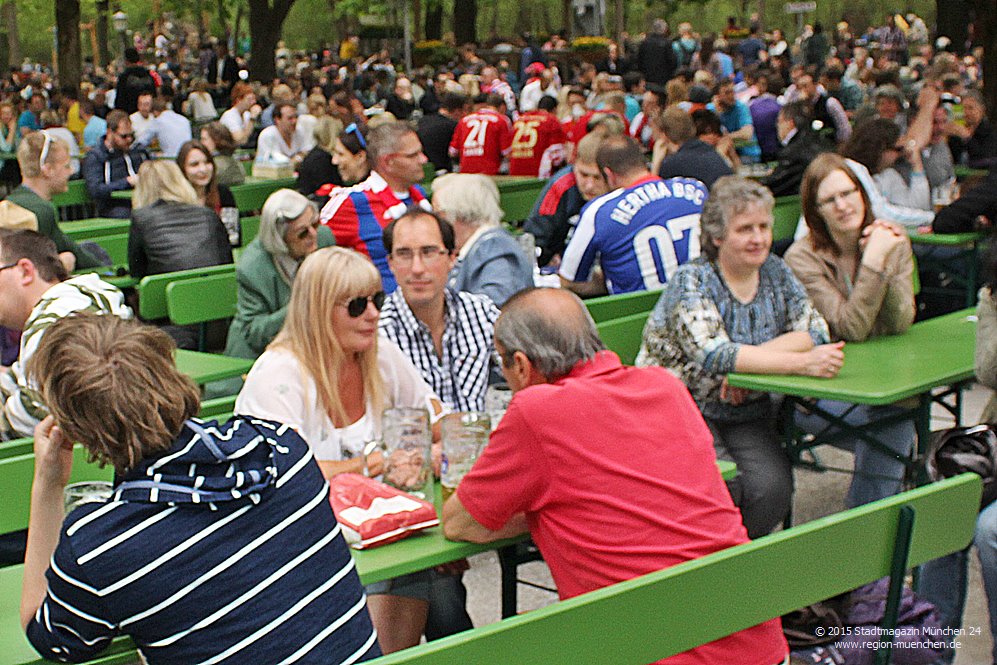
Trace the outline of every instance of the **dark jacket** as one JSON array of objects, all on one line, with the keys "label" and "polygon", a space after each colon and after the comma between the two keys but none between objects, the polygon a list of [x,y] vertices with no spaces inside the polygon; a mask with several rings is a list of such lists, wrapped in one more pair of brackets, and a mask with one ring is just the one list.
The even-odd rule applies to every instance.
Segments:
[{"label": "dark jacket", "polygon": [[330,154],[319,146],[315,146],[305,157],[297,168],[298,173],[297,190],[306,196],[312,195],[321,187],[326,184],[343,185],[343,181],[337,167],[332,163]]},{"label": "dark jacket", "polygon": [[761,183],[768,187],[776,197],[798,195],[804,171],[817,155],[826,150],[810,131],[798,131],[779,153],[777,165],[769,176],[762,179]]},{"label": "dark jacket", "polygon": [[667,157],[663,160],[658,173],[661,178],[684,177],[690,177],[701,180],[709,189],[719,177],[733,174],[734,172],[713,147],[698,139],[691,139],[683,144],[676,153]]},{"label": "dark jacket", "polygon": [[969,232],[975,230],[977,217],[984,216],[993,224],[997,224],[997,169],[992,169],[986,178],[980,184],[964,193],[955,201],[938,212],[933,220],[932,228],[935,233],[954,233]]},{"label": "dark jacket", "polygon": [[458,123],[453,119],[438,113],[430,113],[419,119],[417,134],[422,145],[424,153],[437,170],[453,171],[452,159],[449,153],[449,145]]},{"label": "dark jacket", "polygon": [[233,259],[227,233],[220,219],[214,211],[199,205],[160,200],[153,204],[133,211],[128,246],[130,274],[136,278],[168,272],[232,263]]},{"label": "dark jacket", "polygon": [[132,189],[126,178],[131,174],[137,174],[141,164],[149,158],[145,150],[141,148],[134,148],[127,153],[108,150],[103,137],[87,154],[83,161],[81,169],[90,197],[94,200],[98,217],[128,218],[131,210],[130,202],[126,200],[115,200],[110,197],[113,191]]},{"label": "dark jacket", "polygon": [[666,36],[652,33],[648,35],[640,45],[638,50],[636,67],[644,76],[647,83],[653,83],[664,85],[673,77],[677,67],[677,59],[670,39]]},{"label": "dark jacket", "polygon": [[146,92],[155,94],[156,88],[155,82],[147,68],[142,65],[133,65],[126,68],[118,78],[115,100],[115,108],[131,114],[137,111],[137,99],[140,94]]}]

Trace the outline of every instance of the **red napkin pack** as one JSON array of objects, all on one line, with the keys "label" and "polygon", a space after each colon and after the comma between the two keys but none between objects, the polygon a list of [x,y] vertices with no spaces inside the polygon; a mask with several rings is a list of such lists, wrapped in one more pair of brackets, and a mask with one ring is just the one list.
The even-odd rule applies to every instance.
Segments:
[{"label": "red napkin pack", "polygon": [[430,503],[373,479],[358,474],[347,473],[334,476],[330,481],[330,502],[348,543],[355,549],[366,549],[400,540],[415,532],[438,525],[439,521],[434,506]]}]

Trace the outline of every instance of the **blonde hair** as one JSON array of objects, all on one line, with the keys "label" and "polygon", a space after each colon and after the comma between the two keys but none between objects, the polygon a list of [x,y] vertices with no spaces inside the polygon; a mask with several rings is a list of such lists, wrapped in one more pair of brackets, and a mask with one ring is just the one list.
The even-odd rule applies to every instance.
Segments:
[{"label": "blonde hair", "polygon": [[136,209],[148,206],[160,200],[194,204],[199,204],[196,192],[179,167],[174,161],[166,160],[148,160],[141,165],[138,172],[138,181],[133,196],[133,208]]},{"label": "blonde hair", "polygon": [[145,459],[168,450],[188,419],[197,414],[201,392],[191,380],[176,369],[174,358],[175,345],[169,336],[158,328],[110,315],[78,313],[61,318],[46,329],[37,350],[27,362],[27,373],[59,426],[70,441],[80,441],[88,451],[90,460],[113,465],[117,473],[124,473]]},{"label": "blonde hair", "polygon": [[47,136],[49,141],[49,148],[46,158],[46,164],[51,163],[58,157],[69,154],[70,148],[65,141],[53,135],[48,135],[43,131],[36,131],[22,138],[17,150],[17,160],[23,177],[35,178],[41,176],[41,168],[40,159]]},{"label": "blonde hair", "polygon": [[[286,349],[292,353],[313,381],[323,409],[337,426],[349,425],[339,388],[339,375],[347,357],[331,325],[332,309],[355,297],[370,295],[382,289],[380,273],[370,260],[357,252],[340,247],[327,247],[313,252],[301,264],[294,281],[284,326],[268,348]],[[385,391],[377,360],[377,342],[371,348],[357,355],[361,370],[365,401],[374,410],[371,416],[378,420],[385,407]]]}]

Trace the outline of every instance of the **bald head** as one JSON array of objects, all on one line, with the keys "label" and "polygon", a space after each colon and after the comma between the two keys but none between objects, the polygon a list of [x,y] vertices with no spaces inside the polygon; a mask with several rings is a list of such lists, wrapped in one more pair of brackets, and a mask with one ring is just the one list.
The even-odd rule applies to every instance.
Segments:
[{"label": "bald head", "polygon": [[593,321],[581,300],[575,294],[563,289],[539,288],[521,291],[506,302],[495,326],[495,340],[503,355],[503,365],[509,366],[516,351],[524,354],[536,371],[550,383],[567,375],[579,362],[588,361],[605,347],[598,335]]}]

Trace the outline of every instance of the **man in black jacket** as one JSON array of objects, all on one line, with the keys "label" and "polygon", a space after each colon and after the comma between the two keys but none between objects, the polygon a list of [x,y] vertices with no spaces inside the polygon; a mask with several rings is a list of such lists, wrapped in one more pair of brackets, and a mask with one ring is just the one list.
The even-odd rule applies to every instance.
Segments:
[{"label": "man in black jacket", "polygon": [[826,149],[817,139],[811,128],[811,119],[807,102],[801,100],[789,103],[779,111],[776,128],[779,139],[783,147],[778,154],[778,162],[772,173],[760,181],[768,187],[776,197],[798,195],[804,171],[813,159]]},{"label": "man in black jacket", "polygon": [[125,49],[124,55],[126,67],[118,78],[114,107],[124,111],[130,115],[138,110],[138,97],[143,93],[148,93],[155,96],[156,84],[152,76],[146,67],[140,63],[140,56],[136,48],[130,47]]},{"label": "man in black jacket", "polygon": [[677,60],[671,41],[668,37],[668,23],[662,19],[655,19],[652,25],[652,30],[639,47],[637,57],[637,68],[644,76],[646,83],[655,83],[663,86],[673,77],[677,67]]},{"label": "man in black jacket", "polygon": [[934,233],[959,233],[977,230],[991,230],[997,223],[997,169],[991,169],[986,178],[976,186],[963,193],[960,197],[937,213],[931,225]]},{"label": "man in black jacket", "polygon": [[449,145],[458,123],[463,116],[467,106],[467,99],[464,95],[457,93],[442,93],[437,112],[428,113],[419,119],[417,133],[425,154],[436,170],[453,171],[453,160],[449,154]]}]

